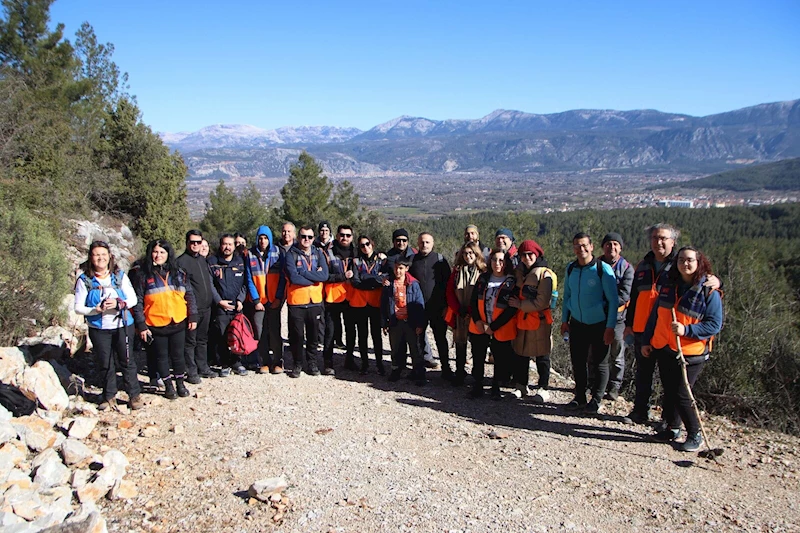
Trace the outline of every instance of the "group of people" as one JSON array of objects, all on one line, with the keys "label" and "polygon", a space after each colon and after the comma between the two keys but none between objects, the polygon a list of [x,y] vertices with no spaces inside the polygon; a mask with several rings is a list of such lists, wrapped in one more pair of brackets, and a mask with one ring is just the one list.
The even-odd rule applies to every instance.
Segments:
[{"label": "group of people", "polygon": [[[103,410],[115,405],[117,371],[121,372],[132,410],[142,406],[132,349],[135,334],[145,345],[151,385],[162,384],[168,399],[190,395],[185,382],[255,372],[299,376],[335,375],[334,347],[345,348],[344,369],[369,372],[368,340],[371,336],[377,373],[386,374],[383,335],[388,335],[390,355],[389,381],[400,380],[411,361],[410,380],[424,386],[428,369],[441,367],[441,377],[459,387],[467,380],[467,344],[471,347],[473,380],[470,397],[484,396],[484,372],[488,354],[495,364],[489,395],[499,401],[509,389],[517,397],[532,395],[534,403],[548,402],[553,318],[558,298],[558,278],[537,241],[524,239],[517,247],[510,229],[497,229],[492,248],[483,245],[477,226],[467,226],[453,265],[436,249],[432,233],[420,232],[413,249],[406,229],[393,231],[392,248],[381,254],[369,235],[357,235],[348,223],[333,227],[324,220],[316,228],[284,222],[278,239],[267,225],[258,228],[253,246],[248,249],[246,235],[222,234],[215,255],[202,252],[209,246],[198,229],[186,234],[186,251],[178,258],[169,242],[154,239],[128,276],[117,267],[107,242],[93,241],[75,288],[75,310],[87,317],[89,332],[103,377]],[[680,449],[697,450],[702,444],[698,420],[680,366],[685,363],[689,386],[693,385],[708,357],[712,340],[723,324],[719,283],[707,258],[693,246],[675,250],[679,231],[665,223],[647,228],[652,250],[635,267],[622,257],[623,237],[609,232],[602,240],[603,255],[595,257],[591,236],[578,232],[572,241],[575,258],[565,269],[560,331],[569,342],[576,394],[566,408],[597,414],[603,399],[617,399],[624,374],[626,344],[633,345],[636,361],[636,399],[630,422],[648,422],[654,369],[657,363],[664,387],[663,424],[655,435],[656,440],[674,442],[685,425],[687,436]],[[232,355],[224,338],[230,323],[241,312],[253,323],[259,349],[246,356]],[[281,319],[284,304],[287,308],[291,364],[285,366]],[[530,359],[534,359],[539,382],[529,391]],[[435,362],[426,332],[430,327],[440,362]],[[448,327],[452,329],[455,358],[451,367]],[[361,365],[354,359],[357,341]]]}]

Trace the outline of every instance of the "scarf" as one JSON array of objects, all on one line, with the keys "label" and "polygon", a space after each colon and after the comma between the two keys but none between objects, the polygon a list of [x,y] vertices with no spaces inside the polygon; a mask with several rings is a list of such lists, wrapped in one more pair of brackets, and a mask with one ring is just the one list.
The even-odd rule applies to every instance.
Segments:
[{"label": "scarf", "polygon": [[[455,290],[458,301],[462,305],[469,305],[475,285],[480,274],[480,272],[476,266],[465,265],[456,272],[455,285]],[[454,342],[463,344],[467,342],[470,316],[462,317],[459,314],[456,318],[456,326],[454,329]]]}]

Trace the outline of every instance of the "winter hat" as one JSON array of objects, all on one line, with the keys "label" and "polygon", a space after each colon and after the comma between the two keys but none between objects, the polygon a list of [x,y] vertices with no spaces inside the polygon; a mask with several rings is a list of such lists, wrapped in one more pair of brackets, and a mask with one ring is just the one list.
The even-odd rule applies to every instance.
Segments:
[{"label": "winter hat", "polygon": [[324,220],[320,222],[318,226],[318,232],[325,228],[326,228],[330,231],[332,231],[331,228],[330,223],[327,221]]},{"label": "winter hat", "polygon": [[404,237],[409,238],[409,235],[406,229],[402,228],[395,230],[392,235],[392,239],[393,241],[397,239],[399,237]]},{"label": "winter hat", "polygon": [[538,258],[544,256],[543,250],[540,245],[533,240],[524,240],[518,248],[519,255],[528,252],[533,252]]},{"label": "winter hat", "polygon": [[619,243],[620,247],[624,247],[624,242],[622,236],[618,233],[614,232],[610,232],[604,236],[602,241],[601,246],[604,246],[607,242],[611,241],[615,241]]},{"label": "winter hat", "polygon": [[500,228],[495,234],[495,238],[502,235],[507,236],[513,243],[514,239],[513,234],[511,230],[507,228]]}]

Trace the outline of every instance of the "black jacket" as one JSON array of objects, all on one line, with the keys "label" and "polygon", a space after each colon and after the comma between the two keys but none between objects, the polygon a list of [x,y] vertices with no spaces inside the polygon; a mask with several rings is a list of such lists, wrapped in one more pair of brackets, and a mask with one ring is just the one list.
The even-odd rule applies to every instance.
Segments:
[{"label": "black jacket", "polygon": [[209,308],[213,305],[212,286],[208,263],[205,257],[198,254],[193,255],[188,252],[186,252],[177,258],[178,266],[186,272],[193,290],[198,309],[205,309]]},{"label": "black jacket", "polygon": [[236,311],[224,311],[218,307],[219,302],[223,300],[236,301],[244,302],[246,295],[246,281],[244,260],[241,254],[235,253],[231,260],[227,261],[221,257],[216,255],[208,258],[209,267],[213,284],[212,289],[213,302],[217,308],[217,312],[232,313]]},{"label": "black jacket", "polygon": [[419,253],[415,254],[410,268],[409,273],[418,281],[423,294],[426,310],[437,313],[446,307],[446,288],[451,272],[449,262],[440,254],[434,251],[425,256]]}]

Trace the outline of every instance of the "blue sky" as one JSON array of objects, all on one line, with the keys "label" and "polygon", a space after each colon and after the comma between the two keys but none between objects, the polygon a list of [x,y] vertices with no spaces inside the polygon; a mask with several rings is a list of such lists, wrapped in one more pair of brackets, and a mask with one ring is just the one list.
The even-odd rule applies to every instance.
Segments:
[{"label": "blue sky", "polygon": [[364,130],[403,114],[434,119],[479,118],[500,107],[541,114],[581,108],[628,109],[648,108],[703,116],[766,102],[800,98],[800,1],[617,2],[469,1],[309,1],[293,3],[264,1],[148,0],[57,0],[51,10],[51,22],[63,22],[70,39],[83,20],[91,23],[100,41],[115,44],[115,61],[130,77],[130,92],[136,95],[146,123],[158,131],[192,131],[211,124],[250,124],[264,128],[309,125],[354,126]]}]

